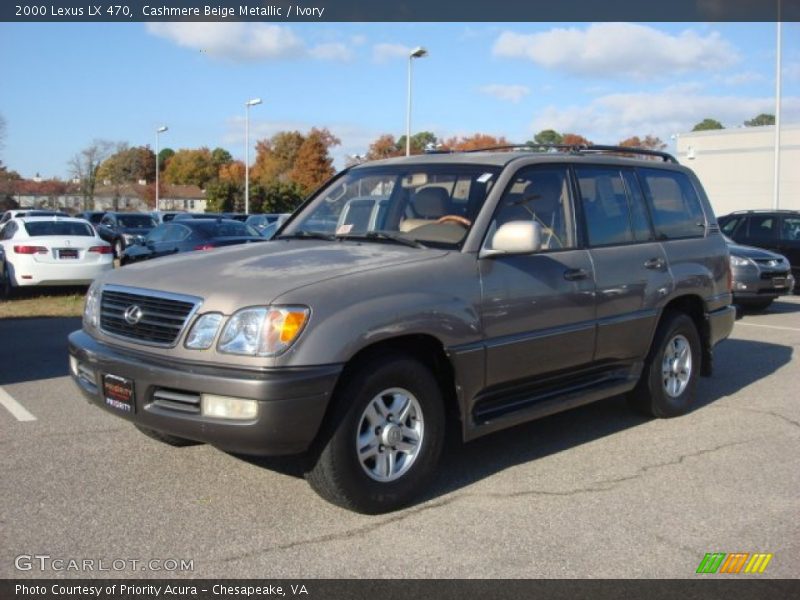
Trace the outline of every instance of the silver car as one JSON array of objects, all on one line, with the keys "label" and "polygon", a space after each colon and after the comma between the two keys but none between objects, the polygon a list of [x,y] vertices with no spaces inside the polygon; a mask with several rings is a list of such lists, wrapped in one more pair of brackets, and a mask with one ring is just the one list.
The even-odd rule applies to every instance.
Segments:
[{"label": "silver car", "polygon": [[788,259],[782,255],[766,250],[750,246],[740,245],[726,237],[731,258],[733,302],[743,307],[764,310],[780,295],[791,294],[795,284]]}]

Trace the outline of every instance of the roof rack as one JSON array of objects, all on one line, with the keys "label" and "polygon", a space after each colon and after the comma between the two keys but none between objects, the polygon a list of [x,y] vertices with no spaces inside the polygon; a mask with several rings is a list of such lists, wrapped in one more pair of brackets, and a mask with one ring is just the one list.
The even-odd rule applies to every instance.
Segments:
[{"label": "roof rack", "polygon": [[675,157],[669,153],[661,151],[635,147],[586,144],[544,144],[527,143],[523,144],[513,144],[487,147],[464,151],[468,153],[486,151],[513,150],[527,150],[543,152],[554,151],[561,151],[573,154],[581,154],[585,152],[603,152],[625,154],[631,154],[656,157],[660,158],[665,162],[669,162],[677,164]]}]

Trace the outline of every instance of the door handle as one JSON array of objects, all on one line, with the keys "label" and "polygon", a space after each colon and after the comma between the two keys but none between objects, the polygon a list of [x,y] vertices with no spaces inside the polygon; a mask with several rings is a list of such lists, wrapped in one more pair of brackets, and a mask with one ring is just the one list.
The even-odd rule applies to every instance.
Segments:
[{"label": "door handle", "polygon": [[664,259],[660,258],[652,258],[644,262],[644,267],[648,269],[659,270],[665,267],[665,263]]},{"label": "door handle", "polygon": [[568,269],[564,271],[564,279],[568,281],[575,281],[585,279],[589,277],[589,271],[584,269],[578,268],[576,269]]}]

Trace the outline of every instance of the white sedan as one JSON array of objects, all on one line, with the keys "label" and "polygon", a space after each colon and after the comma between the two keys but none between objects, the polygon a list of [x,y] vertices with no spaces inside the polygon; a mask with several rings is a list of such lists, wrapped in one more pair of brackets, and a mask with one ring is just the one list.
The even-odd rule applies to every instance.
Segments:
[{"label": "white sedan", "polygon": [[93,227],[83,219],[63,217],[24,217],[8,220],[0,230],[0,244],[3,250],[0,254],[4,263],[0,268],[0,292],[15,287],[69,285],[87,285],[105,271],[113,268],[113,251],[110,245],[101,239]]}]

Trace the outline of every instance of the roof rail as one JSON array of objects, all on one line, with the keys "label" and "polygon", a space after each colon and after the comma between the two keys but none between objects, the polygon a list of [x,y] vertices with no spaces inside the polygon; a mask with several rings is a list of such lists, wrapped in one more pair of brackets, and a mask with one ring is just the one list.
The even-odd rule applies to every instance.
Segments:
[{"label": "roof rail", "polygon": [[514,144],[486,147],[465,151],[469,152],[493,151],[506,150],[527,150],[544,152],[553,151],[562,151],[574,154],[580,154],[586,152],[603,152],[625,154],[631,154],[656,157],[660,158],[665,162],[669,162],[677,164],[678,162],[672,154],[666,152],[655,150],[635,147],[586,144],[544,144],[526,143],[524,144]]}]

